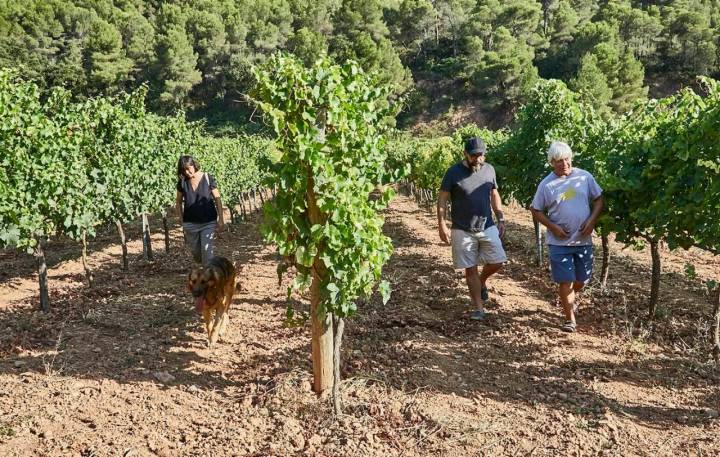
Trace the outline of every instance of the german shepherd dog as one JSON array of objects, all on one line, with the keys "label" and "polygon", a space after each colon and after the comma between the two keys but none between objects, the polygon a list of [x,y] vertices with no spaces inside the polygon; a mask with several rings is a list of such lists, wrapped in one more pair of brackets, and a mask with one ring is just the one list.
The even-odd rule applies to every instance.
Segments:
[{"label": "german shepherd dog", "polygon": [[208,336],[208,344],[211,348],[217,341],[219,337],[225,334],[229,320],[228,312],[236,287],[236,268],[230,260],[220,256],[215,256],[204,266],[193,269],[188,275],[188,289],[195,299],[196,311],[202,315]]}]

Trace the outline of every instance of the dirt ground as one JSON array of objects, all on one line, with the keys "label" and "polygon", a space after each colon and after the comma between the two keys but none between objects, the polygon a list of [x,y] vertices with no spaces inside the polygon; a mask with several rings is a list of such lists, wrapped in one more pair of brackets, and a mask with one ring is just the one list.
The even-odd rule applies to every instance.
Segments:
[{"label": "dirt ground", "polygon": [[[143,261],[138,227],[129,228],[131,259],[129,272],[121,272],[116,235],[110,230],[91,243],[91,263],[97,276],[95,289],[85,287],[78,244],[54,241],[48,248],[52,312],[39,313],[34,259],[28,255],[0,251],[0,455],[5,456],[419,456],[720,456],[720,370],[707,358],[710,306],[701,282],[720,272],[720,261],[700,252],[665,252],[658,322],[651,328],[645,320],[649,280],[649,254],[614,246],[609,288],[592,283],[581,300],[577,334],[560,333],[561,316],[546,268],[534,267],[531,220],[525,211],[510,207],[505,245],[511,260],[490,283],[492,317],[483,323],[467,320],[468,300],[462,273],[452,270],[450,248],[439,243],[434,215],[405,196],[397,196],[386,215],[386,230],[397,250],[383,272],[395,291],[385,307],[377,296],[361,305],[359,315],[347,322],[343,352],[342,417],[333,418],[330,398],[317,398],[310,390],[311,377],[309,327],[284,327],[286,281],[278,288],[275,254],[258,235],[259,216],[231,227],[219,243],[218,252],[240,262],[242,287],[233,306],[229,338],[210,350],[184,281],[191,264],[181,245],[181,230],[173,229],[170,253],[164,253],[161,233],[154,235],[155,262]],[[693,263],[700,278],[690,281],[682,273],[687,262]]]}]

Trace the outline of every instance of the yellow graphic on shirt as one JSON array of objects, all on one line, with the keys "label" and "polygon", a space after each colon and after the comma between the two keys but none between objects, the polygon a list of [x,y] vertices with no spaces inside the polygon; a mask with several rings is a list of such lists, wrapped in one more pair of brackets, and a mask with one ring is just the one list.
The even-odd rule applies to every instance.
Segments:
[{"label": "yellow graphic on shirt", "polygon": [[560,196],[560,201],[568,201],[574,199],[577,195],[577,191],[572,187],[568,187]]}]

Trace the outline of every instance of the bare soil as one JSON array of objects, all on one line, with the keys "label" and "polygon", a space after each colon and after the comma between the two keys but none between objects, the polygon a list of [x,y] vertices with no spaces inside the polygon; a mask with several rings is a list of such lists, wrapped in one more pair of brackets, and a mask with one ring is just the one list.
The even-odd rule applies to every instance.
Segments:
[{"label": "bare soil", "polygon": [[[116,233],[108,231],[92,242],[90,262],[96,272],[96,288],[86,287],[77,243],[56,241],[48,247],[52,312],[39,312],[34,258],[14,252],[0,252],[0,456],[260,456],[279,455],[350,456],[668,456],[675,455],[716,456],[720,454],[720,370],[708,359],[709,304],[701,282],[720,273],[720,261],[703,252],[665,252],[659,319],[651,326],[645,319],[649,282],[649,254],[614,246],[609,288],[591,284],[581,299],[578,334],[560,333],[561,315],[547,268],[534,267],[532,226],[528,213],[511,207],[505,244],[511,261],[489,284],[491,317],[485,322],[468,321],[469,302],[462,273],[452,269],[450,249],[439,242],[434,216],[407,197],[398,195],[386,214],[386,230],[397,250],[383,272],[395,291],[384,307],[377,296],[360,305],[359,315],[347,322],[343,352],[342,417],[333,417],[330,397],[317,398],[311,391],[309,325],[290,327],[283,325],[287,279],[278,287],[276,254],[259,236],[259,216],[231,227],[219,243],[218,252],[242,264],[241,289],[232,308],[229,338],[209,350],[205,334],[184,283],[190,264],[178,227],[172,229],[170,253],[164,253],[161,233],[154,234],[155,262],[143,261],[138,227],[129,228],[131,259],[129,272],[121,271]],[[694,265],[700,278],[690,281],[683,273],[686,262]]]}]

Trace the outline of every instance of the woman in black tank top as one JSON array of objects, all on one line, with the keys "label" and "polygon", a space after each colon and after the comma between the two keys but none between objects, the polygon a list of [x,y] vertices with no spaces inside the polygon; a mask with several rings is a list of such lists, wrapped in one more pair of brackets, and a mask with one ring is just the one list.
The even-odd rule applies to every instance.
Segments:
[{"label": "woman in black tank top", "polygon": [[178,176],[176,200],[176,208],[180,221],[184,228],[186,241],[190,248],[196,261],[205,263],[214,255],[214,240],[217,234],[224,230],[223,209],[219,191],[214,177],[200,170],[200,164],[191,156],[180,156],[177,169]]}]

